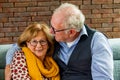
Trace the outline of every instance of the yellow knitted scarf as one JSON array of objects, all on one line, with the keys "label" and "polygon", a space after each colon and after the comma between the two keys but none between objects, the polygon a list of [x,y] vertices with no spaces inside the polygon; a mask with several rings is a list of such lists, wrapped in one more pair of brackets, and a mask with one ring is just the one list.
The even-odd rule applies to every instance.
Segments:
[{"label": "yellow knitted scarf", "polygon": [[[31,78],[31,80],[43,80],[43,76],[47,78],[49,78],[49,80],[60,80],[59,69],[57,65],[53,59],[51,58],[53,57],[45,57],[45,61],[43,66],[43,62],[42,64],[41,60],[38,59],[27,47],[23,47],[22,49],[25,55],[27,64],[28,72]],[[46,67],[44,67],[45,64]]]}]

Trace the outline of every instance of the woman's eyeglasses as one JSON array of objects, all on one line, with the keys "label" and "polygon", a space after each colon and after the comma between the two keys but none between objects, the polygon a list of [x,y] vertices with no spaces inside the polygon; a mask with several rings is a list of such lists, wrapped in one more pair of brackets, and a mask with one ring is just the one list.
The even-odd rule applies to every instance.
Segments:
[{"label": "woman's eyeglasses", "polygon": [[30,44],[35,47],[35,45],[36,47],[38,43],[43,46],[47,44],[48,42],[46,40],[42,40],[38,41],[36,40],[33,40],[29,41]]}]

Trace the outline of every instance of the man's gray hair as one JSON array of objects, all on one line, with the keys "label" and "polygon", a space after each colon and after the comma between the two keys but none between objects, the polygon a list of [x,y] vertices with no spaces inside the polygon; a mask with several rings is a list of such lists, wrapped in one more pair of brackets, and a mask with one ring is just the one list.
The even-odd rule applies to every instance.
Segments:
[{"label": "man's gray hair", "polygon": [[77,29],[75,30],[79,32],[83,26],[85,21],[85,17],[81,11],[80,9],[79,11],[79,9],[76,5],[68,3],[64,3],[60,5],[61,6],[57,8],[54,12],[54,13],[63,12],[64,17],[65,15],[63,22],[63,24],[61,24],[67,28],[72,28]]}]

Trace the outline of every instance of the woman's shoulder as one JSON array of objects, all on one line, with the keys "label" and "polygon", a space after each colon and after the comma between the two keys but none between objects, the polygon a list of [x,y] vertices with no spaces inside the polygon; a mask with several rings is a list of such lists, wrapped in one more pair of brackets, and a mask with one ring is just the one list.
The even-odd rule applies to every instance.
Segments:
[{"label": "woman's shoulder", "polygon": [[21,48],[20,49],[16,51],[14,57],[18,57],[26,59],[25,58],[25,57],[24,53]]}]

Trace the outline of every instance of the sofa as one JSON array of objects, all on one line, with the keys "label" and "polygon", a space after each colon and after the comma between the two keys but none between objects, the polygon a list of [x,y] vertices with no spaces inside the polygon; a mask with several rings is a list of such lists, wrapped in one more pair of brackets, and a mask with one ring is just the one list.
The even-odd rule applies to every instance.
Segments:
[{"label": "sofa", "polygon": [[[110,45],[113,51],[114,67],[114,80],[120,80],[120,38],[111,38],[113,39],[108,39],[110,43]],[[6,53],[8,50],[12,45],[13,44],[3,44],[1,45],[0,46],[0,80],[4,80],[4,75],[5,63],[5,59]]]}]

